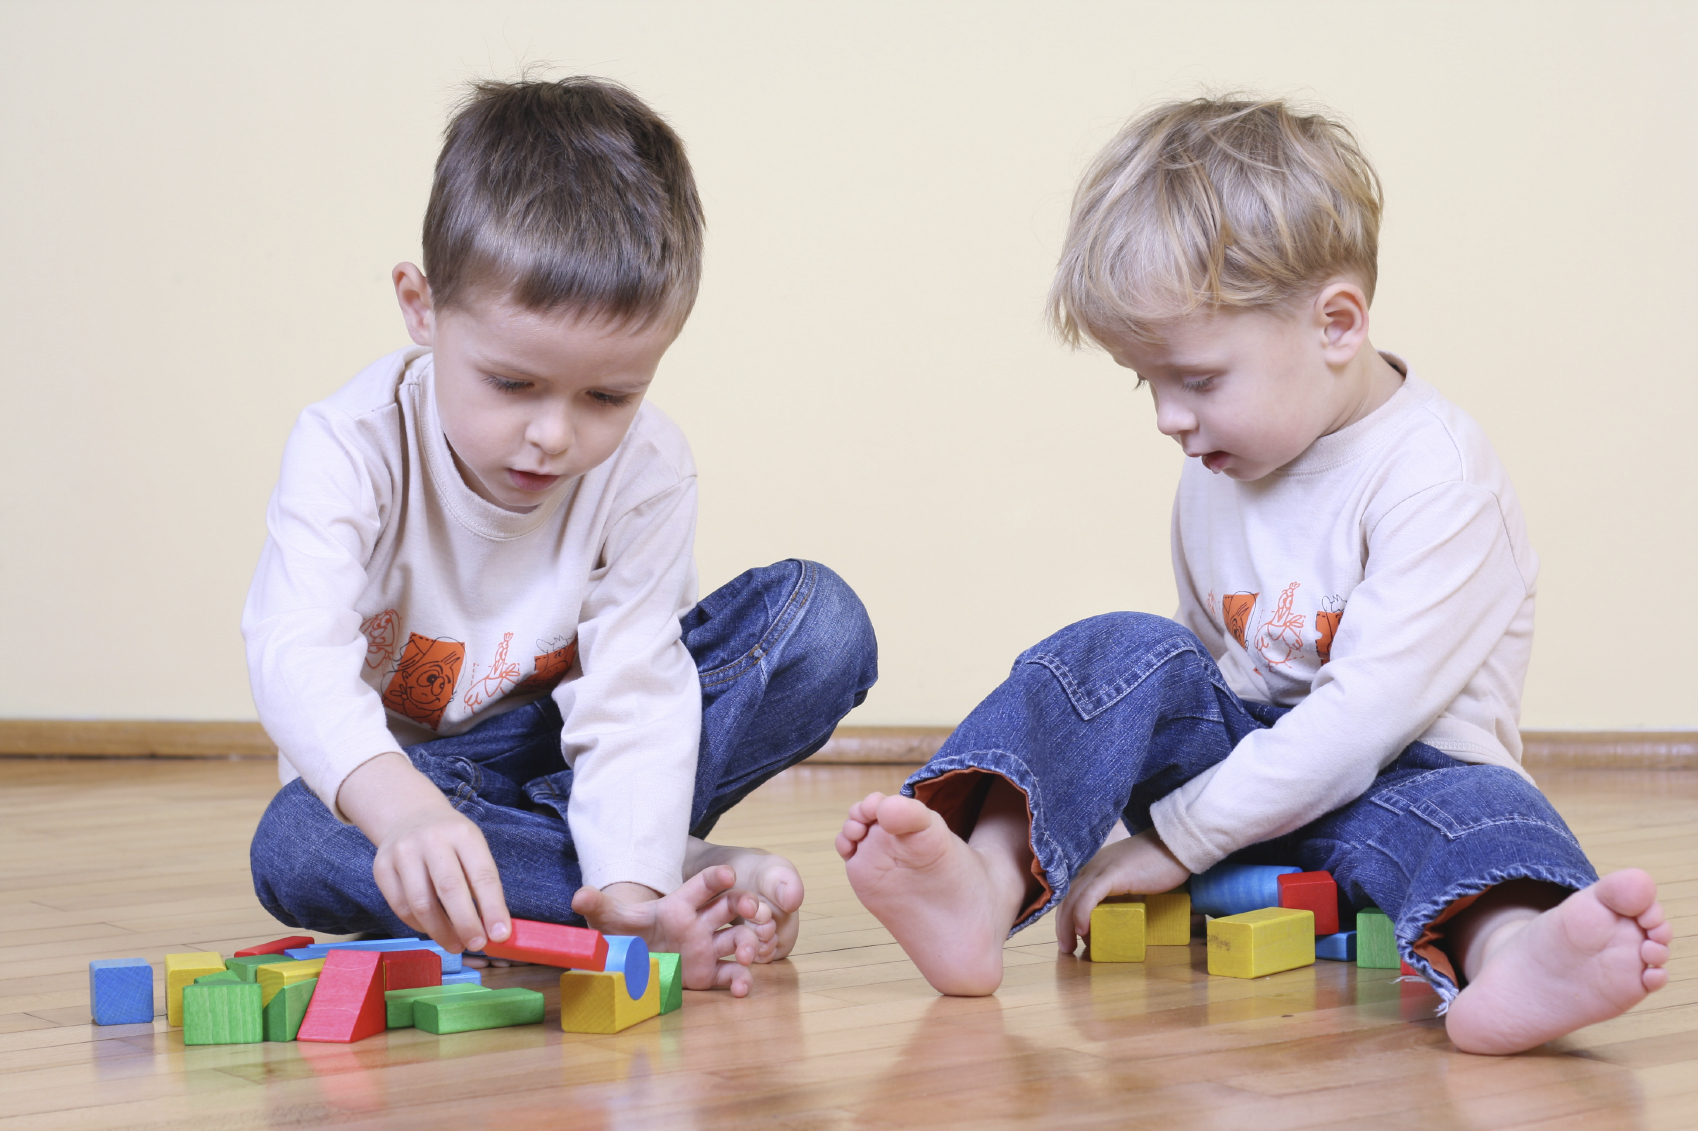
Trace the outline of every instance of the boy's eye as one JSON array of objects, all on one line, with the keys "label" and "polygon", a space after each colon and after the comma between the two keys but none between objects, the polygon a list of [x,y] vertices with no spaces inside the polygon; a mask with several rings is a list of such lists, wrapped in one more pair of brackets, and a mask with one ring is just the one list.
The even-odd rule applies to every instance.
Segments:
[{"label": "boy's eye", "polygon": [[593,399],[600,403],[609,407],[622,407],[630,403],[633,394],[616,394],[599,391],[595,391],[590,394]]},{"label": "boy's eye", "polygon": [[485,380],[499,392],[508,393],[514,393],[522,391],[530,386],[530,382],[510,380],[493,375],[486,375]]},{"label": "boy's eye", "polygon": [[1211,388],[1215,380],[1213,376],[1202,377],[1186,379],[1183,383],[1183,388],[1190,392],[1203,392]]}]

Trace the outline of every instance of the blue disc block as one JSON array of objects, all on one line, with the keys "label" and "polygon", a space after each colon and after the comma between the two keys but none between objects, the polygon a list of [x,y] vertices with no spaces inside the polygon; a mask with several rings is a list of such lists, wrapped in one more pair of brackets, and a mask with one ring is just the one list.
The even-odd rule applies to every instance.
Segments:
[{"label": "blue disc block", "polygon": [[1347,962],[1355,962],[1357,955],[1357,932],[1352,930],[1319,937],[1315,940],[1316,958]]},{"label": "blue disc block", "polygon": [[605,972],[623,972],[627,991],[633,1000],[640,999],[646,991],[650,973],[649,951],[646,943],[642,938],[634,936],[604,936],[608,947]]},{"label": "blue disc block", "polygon": [[1301,872],[1298,867],[1234,864],[1219,864],[1200,875],[1193,875],[1190,881],[1192,911],[1215,917],[1233,915],[1281,905],[1277,876]]},{"label": "blue disc block", "polygon": [[141,957],[90,961],[89,968],[91,1013],[94,1023],[101,1025],[151,1023],[154,1016],[153,971],[149,962]]}]

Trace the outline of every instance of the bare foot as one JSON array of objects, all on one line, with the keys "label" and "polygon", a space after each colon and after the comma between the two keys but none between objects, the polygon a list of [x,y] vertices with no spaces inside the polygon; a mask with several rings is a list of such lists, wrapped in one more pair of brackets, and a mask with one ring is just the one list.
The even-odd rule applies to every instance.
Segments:
[{"label": "bare foot", "polygon": [[1026,895],[1016,861],[996,859],[953,834],[940,816],[915,799],[872,793],[852,807],[837,841],[837,851],[845,859],[849,879],[859,899],[893,935],[930,984],[941,993],[960,996],[987,996],[999,986],[1003,974],[1002,946]]},{"label": "bare foot", "polygon": [[1447,1032],[1457,1048],[1471,1053],[1508,1054],[1523,1051],[1588,1025],[1617,1016],[1669,981],[1665,965],[1673,932],[1655,898],[1655,883],[1645,871],[1629,869],[1615,872],[1540,914],[1511,918],[1479,940],[1479,967],[1446,1013]]},{"label": "bare foot", "polygon": [[733,924],[740,918],[754,918],[762,911],[758,900],[748,892],[732,890],[737,877],[731,867],[706,867],[667,896],[630,903],[590,886],[581,887],[573,898],[572,909],[605,934],[642,936],[652,951],[680,953],[684,987],[691,989],[728,988],[734,997],[745,997],[753,984],[747,967],[753,960],[759,943],[753,927]]},{"label": "bare foot", "polygon": [[737,889],[754,893],[761,900],[766,913],[751,922],[759,938],[755,963],[780,961],[792,951],[799,933],[800,919],[798,913],[804,898],[804,887],[798,872],[788,860],[760,849],[717,845],[691,837],[684,870],[689,875],[705,867],[721,864],[735,869]]}]

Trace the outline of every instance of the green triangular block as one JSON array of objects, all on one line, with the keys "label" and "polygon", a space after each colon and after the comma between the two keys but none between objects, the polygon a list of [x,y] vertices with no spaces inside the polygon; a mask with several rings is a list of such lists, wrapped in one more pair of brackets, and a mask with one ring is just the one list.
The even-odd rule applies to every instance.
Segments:
[{"label": "green triangular block", "polygon": [[278,991],[264,1008],[263,1015],[265,1041],[294,1041],[296,1037],[317,984],[317,977],[286,985]]},{"label": "green triangular block", "polygon": [[264,1039],[261,989],[257,983],[245,983],[232,975],[229,982],[199,981],[183,989],[183,1039],[185,1045],[191,1045],[259,1042]]},{"label": "green triangular block", "polygon": [[673,953],[651,952],[651,958],[658,960],[660,975],[660,1013],[664,1014],[680,1009],[682,1004],[681,954]]},{"label": "green triangular block", "polygon": [[1357,937],[1357,967],[1362,968],[1385,969],[1399,969],[1401,964],[1393,925],[1389,917],[1377,908],[1367,908],[1357,913],[1356,923]]},{"label": "green triangular block", "polygon": [[290,961],[287,955],[278,954],[272,955],[242,956],[226,960],[226,970],[239,976],[243,982],[257,982],[257,967],[272,963]]},{"label": "green triangular block", "polygon": [[195,979],[193,984],[228,984],[241,982],[255,979],[245,979],[239,974],[228,970],[203,976]]},{"label": "green triangular block", "polygon": [[385,993],[387,1016],[387,1029],[413,1027],[415,1023],[415,1003],[419,1000],[468,994],[493,992],[480,985],[472,984],[452,984],[443,986],[420,987],[389,991]]}]

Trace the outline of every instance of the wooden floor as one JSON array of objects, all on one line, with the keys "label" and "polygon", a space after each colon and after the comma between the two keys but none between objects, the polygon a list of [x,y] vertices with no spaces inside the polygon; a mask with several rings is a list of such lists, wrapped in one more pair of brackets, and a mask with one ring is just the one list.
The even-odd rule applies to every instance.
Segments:
[{"label": "wooden floor", "polygon": [[[1698,1128],[1698,772],[1548,772],[1542,781],[1601,869],[1643,865],[1659,879],[1678,937],[1670,987],[1630,1014],[1526,1056],[1487,1060],[1450,1051],[1427,988],[1333,962],[1252,982],[1206,976],[1200,947],[1153,949],[1145,965],[1098,966],[1056,957],[1046,921],[1012,942],[1004,988],[989,1000],[939,999],[851,894],[830,844],[847,803],[871,788],[891,789],[904,771],[889,767],[800,767],[760,789],[720,826],[725,839],[767,846],[796,860],[810,888],[800,946],[789,962],[759,969],[751,998],[691,992],[682,1011],[613,1037],[568,1036],[547,1025],[439,1037],[401,1029],[352,1046],[273,1044],[186,1048],[160,1016],[151,1026],[90,1026],[85,963],[92,959],[238,947],[283,933],[257,906],[248,881],[247,838],[276,783],[273,766],[260,762],[1,760],[0,772],[0,1128],[488,1127],[695,1128],[1017,1127],[1234,1128]],[[549,989],[555,975],[534,967],[493,973],[488,982]]]}]

